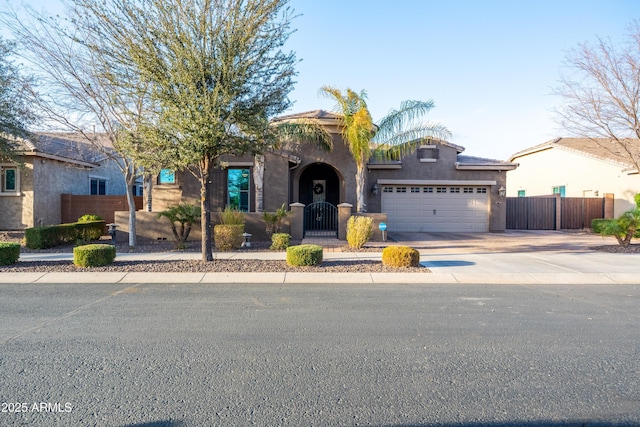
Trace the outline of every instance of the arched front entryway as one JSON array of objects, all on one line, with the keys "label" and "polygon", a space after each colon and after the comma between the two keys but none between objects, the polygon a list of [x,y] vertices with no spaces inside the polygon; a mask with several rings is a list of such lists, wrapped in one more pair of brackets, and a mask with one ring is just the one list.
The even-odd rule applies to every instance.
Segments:
[{"label": "arched front entryway", "polygon": [[340,203],[341,182],[337,172],[332,166],[325,163],[317,163],[307,166],[302,172],[298,181],[298,201],[303,204],[308,205],[314,202],[324,201],[336,206]]},{"label": "arched front entryway", "polygon": [[337,236],[338,219],[337,212],[337,206],[340,202],[341,181],[339,175],[333,167],[327,164],[321,163],[317,163],[308,166],[303,170],[299,177],[298,184],[298,200],[305,205],[304,218],[304,235],[326,235]]}]

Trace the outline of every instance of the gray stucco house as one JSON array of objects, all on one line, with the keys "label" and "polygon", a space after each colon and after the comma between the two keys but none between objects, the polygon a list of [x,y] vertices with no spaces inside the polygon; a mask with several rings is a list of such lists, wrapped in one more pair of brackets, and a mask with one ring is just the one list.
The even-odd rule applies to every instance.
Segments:
[{"label": "gray stucco house", "polygon": [[61,194],[84,195],[121,195],[127,193],[123,176],[116,164],[102,152],[87,142],[79,139],[70,134],[54,133],[40,133],[27,140],[20,140],[18,148],[20,165],[5,161],[0,164],[1,179],[0,194],[0,230],[20,230],[35,226],[57,224],[61,222]]},{"label": "gray stucco house", "polygon": [[[506,227],[506,172],[517,167],[514,163],[461,155],[465,148],[444,141],[429,141],[398,161],[369,161],[366,201],[368,213],[387,213],[388,231],[419,232],[475,232],[504,231]],[[335,148],[329,153],[313,145],[292,144],[264,154],[263,202],[265,211],[274,211],[283,204],[301,203],[308,208],[313,204],[327,203],[334,206],[346,203],[356,207],[356,192],[355,183],[356,165],[340,134],[341,118],[335,114],[320,110],[280,117],[275,120],[314,119],[327,128],[333,138]],[[252,156],[222,158],[210,187],[213,211],[230,206],[249,212],[256,212],[256,180],[254,176],[256,161]],[[160,211],[180,201],[199,203],[199,183],[188,173],[162,172],[153,186],[153,211]],[[320,220],[323,215],[312,209],[307,212],[311,222]]]}]

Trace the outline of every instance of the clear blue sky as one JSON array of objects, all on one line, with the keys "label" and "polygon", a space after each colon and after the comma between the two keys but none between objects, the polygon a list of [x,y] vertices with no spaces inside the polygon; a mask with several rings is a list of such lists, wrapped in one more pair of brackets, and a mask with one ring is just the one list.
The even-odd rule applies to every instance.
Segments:
[{"label": "clear blue sky", "polygon": [[[560,101],[550,93],[558,81],[563,60],[567,51],[582,42],[594,42],[597,36],[621,42],[632,19],[640,19],[640,0],[476,0],[433,1],[429,0],[291,0],[290,4],[300,16],[292,23],[297,30],[290,38],[288,47],[301,59],[296,87],[291,96],[295,103],[291,113],[319,109],[331,110],[334,106],[331,100],[319,96],[318,89],[324,85],[367,91],[370,111],[376,121],[408,99],[434,100],[436,106],[429,115],[429,120],[441,122],[453,132],[451,142],[466,147],[465,154],[505,160],[515,152],[559,136],[570,136],[554,122],[552,110]],[[58,0],[24,0],[37,9],[56,11]],[[19,5],[22,0],[9,0],[12,5]]]}]

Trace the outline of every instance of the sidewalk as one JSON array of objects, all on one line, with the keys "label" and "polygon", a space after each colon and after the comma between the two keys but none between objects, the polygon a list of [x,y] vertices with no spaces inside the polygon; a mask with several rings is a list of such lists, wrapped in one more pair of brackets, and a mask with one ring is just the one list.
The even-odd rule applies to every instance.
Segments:
[{"label": "sidewalk", "polygon": [[[443,283],[448,284],[520,284],[525,285],[548,284],[640,284],[640,278],[637,267],[640,263],[640,254],[621,254],[593,251],[589,247],[602,242],[601,237],[592,235],[579,236],[556,233],[532,233],[467,235],[459,234],[442,236],[434,234],[393,236],[398,240],[395,244],[408,244],[421,250],[421,264],[430,269],[433,273],[304,273],[300,272],[258,273],[143,273],[135,272],[101,273],[89,272],[67,273],[0,273],[0,283],[263,283],[331,283],[374,284],[380,283],[409,284]],[[201,259],[201,253],[169,252],[150,253],[117,253],[116,260],[170,260]],[[331,249],[323,251],[325,260],[381,260],[380,252],[338,252],[332,242]],[[226,252],[214,254],[219,259],[248,259],[285,260],[285,252]],[[72,254],[66,253],[22,253],[20,260],[72,260]]]}]

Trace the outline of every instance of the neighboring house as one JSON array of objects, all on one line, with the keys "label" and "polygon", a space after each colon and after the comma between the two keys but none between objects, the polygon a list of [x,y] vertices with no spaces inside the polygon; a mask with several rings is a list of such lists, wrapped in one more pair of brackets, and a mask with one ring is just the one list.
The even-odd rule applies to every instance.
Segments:
[{"label": "neighboring house", "polygon": [[19,230],[35,226],[57,224],[61,222],[61,194],[86,195],[121,195],[126,193],[124,179],[116,164],[89,143],[79,140],[68,134],[41,133],[28,140],[20,140],[18,149],[20,165],[8,162],[0,163],[1,180],[0,195],[0,230]]},{"label": "neighboring house", "polygon": [[[513,154],[509,161],[519,164],[518,168],[508,173],[508,196],[516,197],[549,195],[558,193],[563,197],[602,197],[607,193],[612,193],[615,199],[613,212],[616,217],[635,206],[634,195],[640,192],[640,176],[617,144],[608,139],[568,138],[558,138]],[[636,155],[640,154],[636,145]]]},{"label": "neighboring house", "polygon": [[[434,141],[419,148],[398,161],[372,161],[368,164],[367,209],[370,213],[387,213],[388,231],[417,232],[421,231],[474,232],[504,231],[506,227],[506,204],[504,198],[507,171],[517,167],[511,163],[461,155],[463,147],[442,141]],[[340,134],[341,116],[320,110],[276,118],[275,122],[302,119],[315,119],[333,135],[334,147],[331,152],[324,151],[312,144],[291,144],[266,153],[264,161],[263,196],[265,211],[274,211],[283,204],[288,205],[297,202],[308,206],[315,202],[327,202],[333,205],[347,203],[356,206],[355,162]],[[254,169],[255,163],[253,156],[237,157],[225,156],[214,174],[210,188],[213,211],[229,206],[253,213],[256,209]],[[153,188],[153,211],[160,211],[180,201],[199,203],[199,183],[187,172],[177,173],[163,170]]]}]

